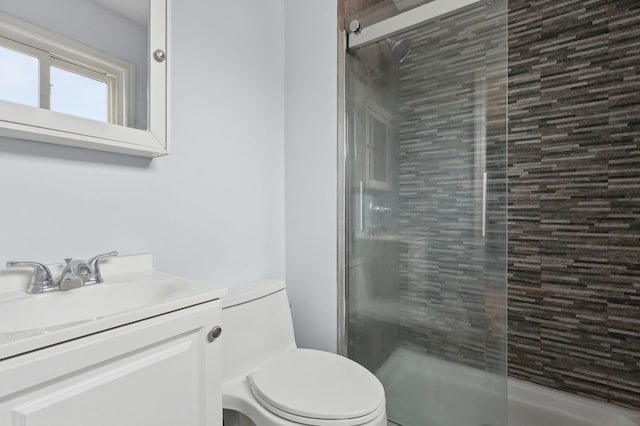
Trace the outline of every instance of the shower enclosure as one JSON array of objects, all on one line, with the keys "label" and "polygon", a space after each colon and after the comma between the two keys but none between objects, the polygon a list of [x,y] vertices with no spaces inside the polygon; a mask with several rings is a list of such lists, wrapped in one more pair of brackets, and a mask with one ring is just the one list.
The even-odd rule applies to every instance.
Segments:
[{"label": "shower enclosure", "polygon": [[506,137],[507,41],[507,0],[436,0],[429,2],[389,0],[364,13],[347,19],[348,36],[345,63],[345,266],[341,352],[373,371],[385,386],[389,421],[406,426],[506,426],[506,192],[507,152]]}]

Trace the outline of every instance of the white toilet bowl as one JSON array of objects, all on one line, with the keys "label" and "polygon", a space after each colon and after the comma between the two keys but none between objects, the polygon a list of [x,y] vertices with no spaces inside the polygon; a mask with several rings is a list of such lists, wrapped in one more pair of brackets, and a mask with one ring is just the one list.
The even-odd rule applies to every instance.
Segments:
[{"label": "white toilet bowl", "polygon": [[299,425],[322,426],[387,426],[384,391],[382,385],[374,375],[353,361],[332,353],[296,348],[289,305],[284,282],[272,280],[255,282],[231,289],[229,295],[223,299],[223,314],[222,319],[224,331],[223,360],[223,408],[241,413],[249,418],[258,426],[288,426]]}]

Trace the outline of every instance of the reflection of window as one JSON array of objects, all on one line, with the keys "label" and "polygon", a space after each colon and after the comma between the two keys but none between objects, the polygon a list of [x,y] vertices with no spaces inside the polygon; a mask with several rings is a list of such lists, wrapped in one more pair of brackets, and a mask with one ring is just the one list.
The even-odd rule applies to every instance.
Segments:
[{"label": "reflection of window", "polygon": [[372,161],[370,165],[371,168],[370,175],[373,180],[380,182],[386,182],[388,178],[387,174],[388,170],[388,126],[373,115],[370,118],[370,149],[373,151],[371,157]]},{"label": "reflection of window", "polygon": [[368,186],[375,189],[388,190],[391,188],[392,180],[392,136],[391,119],[387,113],[380,107],[370,104],[368,109],[367,120],[367,182]]},{"label": "reflection of window", "polygon": [[2,25],[8,34],[0,35],[0,100],[32,106],[99,121],[124,125],[133,125],[135,104],[133,81],[135,73],[134,65],[85,45],[32,25],[4,15],[0,15],[3,20]]}]

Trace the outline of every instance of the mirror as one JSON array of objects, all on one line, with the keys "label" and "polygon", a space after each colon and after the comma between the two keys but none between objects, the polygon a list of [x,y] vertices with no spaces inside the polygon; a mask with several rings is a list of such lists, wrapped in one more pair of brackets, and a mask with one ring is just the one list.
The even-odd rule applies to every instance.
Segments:
[{"label": "mirror", "polygon": [[168,0],[0,0],[0,135],[38,141],[153,157],[168,154],[166,126],[167,116],[167,21]]}]

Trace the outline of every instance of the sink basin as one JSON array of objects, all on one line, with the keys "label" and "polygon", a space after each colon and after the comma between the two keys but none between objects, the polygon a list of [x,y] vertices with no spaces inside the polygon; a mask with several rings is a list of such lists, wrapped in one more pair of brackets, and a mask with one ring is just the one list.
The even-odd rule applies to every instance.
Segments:
[{"label": "sink basin", "polygon": [[[225,288],[160,272],[153,269],[152,257],[148,254],[117,257],[102,265],[106,283],[90,285],[75,289],[38,294],[26,294],[32,271],[0,270],[0,360],[6,359],[24,353],[136,322],[218,299],[226,294]],[[50,265],[54,272],[58,274],[63,265]]]},{"label": "sink basin", "polygon": [[95,320],[107,316],[132,310],[146,305],[159,303],[180,289],[176,283],[131,283],[127,285],[123,284],[113,285],[98,284],[66,291],[59,291],[36,295],[25,295],[14,296],[4,300],[0,299],[0,334],[16,334],[39,330],[46,331],[60,328],[69,324]]}]

